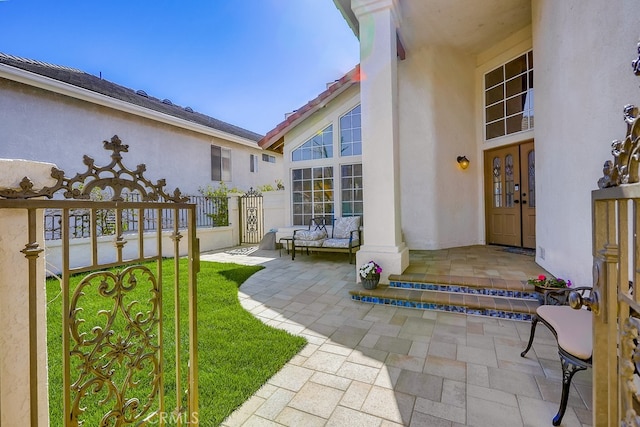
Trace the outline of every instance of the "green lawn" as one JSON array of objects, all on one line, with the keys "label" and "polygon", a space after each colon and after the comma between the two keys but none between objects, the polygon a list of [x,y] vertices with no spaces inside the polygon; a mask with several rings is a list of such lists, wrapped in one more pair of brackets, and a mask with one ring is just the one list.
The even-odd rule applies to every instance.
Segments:
[{"label": "green lawn", "polygon": [[[265,325],[243,309],[238,300],[238,288],[248,277],[263,268],[259,266],[247,266],[225,263],[202,262],[198,282],[199,418],[201,425],[211,426],[219,425],[231,412],[245,401],[306,344],[305,339]],[[47,309],[50,411],[52,427],[62,425],[61,297],[59,281],[50,278],[47,282]],[[164,260],[163,265],[163,298],[164,387],[168,411],[175,406],[175,375],[173,355],[175,351],[174,312],[174,260]],[[100,309],[109,308],[114,303],[108,299],[94,296],[88,288],[81,300],[82,316],[86,321],[81,327],[88,336],[92,336],[92,326],[105,324],[105,316],[98,313]],[[87,412],[80,417],[86,427],[100,425],[100,417],[111,407],[100,406],[99,400],[109,396],[104,387],[95,397],[82,400]],[[151,294],[145,288],[142,278],[136,277],[140,282],[128,302],[137,301],[134,312],[144,311],[151,305],[146,302]],[[186,384],[188,337],[186,333],[180,333],[183,378],[181,383]],[[142,370],[136,379],[142,384],[136,396],[151,392],[147,373]],[[182,325],[187,325],[187,286],[180,290]],[[105,351],[103,360],[117,369],[122,361]],[[180,260],[180,283],[187,284],[187,262]],[[116,322],[113,327],[117,332],[115,337],[126,336],[125,324]],[[79,276],[72,279],[71,289],[75,288],[83,278]],[[82,367],[77,358],[72,358],[72,369]],[[149,268],[154,271],[156,264],[150,263]]]}]

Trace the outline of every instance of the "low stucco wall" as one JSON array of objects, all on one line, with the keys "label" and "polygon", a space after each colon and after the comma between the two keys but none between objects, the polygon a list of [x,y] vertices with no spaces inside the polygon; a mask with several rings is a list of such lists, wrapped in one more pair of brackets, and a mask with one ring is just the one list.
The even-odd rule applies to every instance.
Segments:
[{"label": "low stucco wall", "polygon": [[281,225],[286,223],[285,218],[285,206],[286,200],[284,191],[270,191],[263,193],[264,229],[265,233],[273,229],[278,229]]},{"label": "low stucco wall", "polygon": [[[237,245],[237,230],[232,226],[226,227],[204,228],[197,229],[196,235],[200,240],[200,251],[205,252],[229,247]],[[90,265],[91,261],[90,238],[79,238],[70,240],[70,267],[73,268]],[[50,240],[45,243],[46,270],[47,275],[59,274],[62,269],[62,240]],[[98,239],[98,261],[102,263],[115,262],[117,253],[114,249],[114,236],[105,236]],[[138,243],[138,233],[124,234],[126,242],[123,252],[124,259],[137,257]],[[172,232],[167,231],[162,234],[163,256],[173,256],[173,242],[171,238]],[[144,233],[144,242],[145,252],[155,253],[156,247],[156,232]],[[180,241],[180,256],[186,256],[188,251],[186,235]]]}]

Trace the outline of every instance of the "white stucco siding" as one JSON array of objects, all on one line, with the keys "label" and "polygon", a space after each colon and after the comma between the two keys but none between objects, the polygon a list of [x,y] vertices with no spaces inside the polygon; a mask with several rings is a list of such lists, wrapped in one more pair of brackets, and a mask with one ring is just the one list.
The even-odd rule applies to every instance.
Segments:
[{"label": "white stucco siding", "polygon": [[[482,172],[481,162],[476,153],[475,113],[474,104],[474,79],[475,57],[443,47],[428,47],[411,53],[398,65],[399,97],[399,119],[402,225],[405,241],[410,249],[435,249],[480,243],[480,210],[477,180]],[[461,170],[455,160],[459,155],[465,155],[471,160],[468,170]]]},{"label": "white stucco siding", "polygon": [[[53,162],[69,174],[86,170],[81,159],[85,154],[93,158],[100,167],[110,162],[109,152],[103,149],[101,142],[117,134],[123,142],[129,146],[129,152],[124,154],[124,165],[131,169],[142,163],[146,164],[145,176],[152,181],[162,178],[167,180],[167,189],[172,190],[178,186],[184,194],[196,194],[199,187],[218,184],[211,180],[211,144],[231,149],[232,169],[232,180],[226,185],[242,189],[267,184],[275,185],[275,179],[282,179],[282,158],[276,153],[276,164],[261,161],[263,150],[240,145],[233,142],[169,125],[47,91],[0,79],[0,127],[3,131],[0,137],[0,158],[15,158]],[[258,173],[249,173],[249,154],[255,154],[258,158]]]},{"label": "white stucco siding", "polygon": [[[611,159],[611,140],[624,139],[626,127],[622,119],[623,105],[628,104],[640,104],[640,80],[631,73],[631,60],[637,57],[636,47],[640,25],[640,3],[634,0],[623,0],[608,2],[589,2],[587,7],[580,1],[533,0],[533,37],[536,97],[535,114],[536,137],[537,243],[538,249],[537,262],[556,276],[567,278],[579,284],[591,284],[592,244],[591,221],[591,191],[596,189],[604,161]],[[541,255],[540,248],[544,249],[544,260]]]}]

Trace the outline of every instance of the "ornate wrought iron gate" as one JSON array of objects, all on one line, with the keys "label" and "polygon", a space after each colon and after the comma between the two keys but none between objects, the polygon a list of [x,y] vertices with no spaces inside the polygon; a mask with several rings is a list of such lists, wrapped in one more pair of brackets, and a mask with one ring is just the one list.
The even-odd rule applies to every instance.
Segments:
[{"label": "ornate wrought iron gate", "polygon": [[241,238],[240,243],[259,243],[264,235],[263,195],[252,188],[249,191],[239,198],[240,228]]},{"label": "ornate wrought iron gate", "polygon": [[[104,148],[111,151],[111,163],[103,167],[94,166],[94,159],[84,156],[87,172],[67,178],[63,171],[53,168],[51,176],[57,180],[56,185],[35,192],[27,176],[21,183],[21,190],[0,190],[0,208],[20,209],[28,212],[29,232],[23,252],[29,260],[31,290],[36,288],[35,261],[42,249],[44,236],[36,236],[36,212],[46,209],[55,209],[61,211],[62,245],[61,287],[62,311],[62,364],[63,420],[52,420],[52,424],[68,426],[89,425],[141,425],[145,424],[198,425],[198,373],[196,315],[196,276],[199,269],[199,251],[195,225],[196,213],[194,204],[189,204],[177,189],[169,195],[164,189],[164,179],[153,184],[143,176],[145,164],[132,171],[123,166],[121,153],[129,151],[115,135],[110,141],[104,141]],[[85,209],[90,216],[90,262],[79,266],[73,259],[70,242],[70,211]],[[108,232],[99,229],[99,219],[106,211],[113,220],[114,229]],[[112,191],[110,200],[90,200],[95,189]],[[145,232],[144,220],[150,217],[157,221],[153,232]],[[124,224],[134,218],[138,222],[135,231],[128,233]],[[142,201],[127,202],[127,194],[138,194]],[[107,248],[98,242],[112,238],[113,244]],[[85,275],[72,287],[72,275]],[[37,425],[37,414],[32,414],[32,425]],[[37,396],[32,380],[32,400]],[[186,266],[179,258],[187,254]],[[171,222],[170,231],[162,228]],[[61,390],[50,390],[53,395]]]}]

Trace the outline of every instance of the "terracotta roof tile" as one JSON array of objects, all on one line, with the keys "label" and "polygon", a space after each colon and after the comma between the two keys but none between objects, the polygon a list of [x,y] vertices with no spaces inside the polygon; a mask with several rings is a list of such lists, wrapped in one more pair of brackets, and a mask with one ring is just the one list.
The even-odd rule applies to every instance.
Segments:
[{"label": "terracotta roof tile", "polygon": [[360,66],[358,65],[316,97],[290,115],[262,138],[258,141],[258,145],[264,149],[270,149],[275,151],[282,152],[282,140],[285,134],[330,101],[353,85],[360,83]]}]

